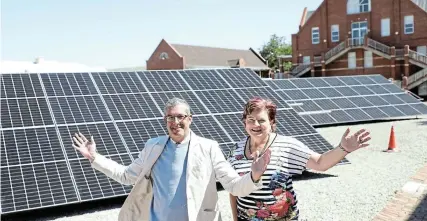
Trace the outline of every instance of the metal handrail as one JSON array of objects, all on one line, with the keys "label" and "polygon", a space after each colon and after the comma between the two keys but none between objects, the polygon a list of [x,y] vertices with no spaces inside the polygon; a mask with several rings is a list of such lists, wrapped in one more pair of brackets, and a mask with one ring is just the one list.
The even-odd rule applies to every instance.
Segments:
[{"label": "metal handrail", "polygon": [[291,74],[297,74],[301,72],[301,71],[306,69],[310,67],[312,65],[310,64],[302,64],[295,67],[295,68],[291,70]]},{"label": "metal handrail", "polygon": [[346,42],[344,41],[342,42],[327,52],[326,52],[324,57],[325,61],[329,59],[342,51],[346,48]]},{"label": "metal handrail", "polygon": [[423,78],[427,77],[427,68],[424,69],[408,77],[408,83],[407,81],[408,86],[414,83]]},{"label": "metal handrail", "polygon": [[391,48],[388,46],[384,44],[369,38],[368,39],[368,47],[370,47],[376,50],[384,53],[390,55],[391,53]]},{"label": "metal handrail", "polygon": [[424,99],[416,94],[410,91],[411,90],[406,90],[406,94],[407,92],[408,94],[413,96],[417,99],[421,101],[424,101]]},{"label": "metal handrail", "polygon": [[427,56],[412,50],[409,50],[409,57],[413,59],[423,63],[426,64],[427,64]]},{"label": "metal handrail", "polygon": [[347,39],[348,45],[348,46],[352,47],[363,46],[364,44],[364,37],[360,37],[358,38],[351,38]]}]

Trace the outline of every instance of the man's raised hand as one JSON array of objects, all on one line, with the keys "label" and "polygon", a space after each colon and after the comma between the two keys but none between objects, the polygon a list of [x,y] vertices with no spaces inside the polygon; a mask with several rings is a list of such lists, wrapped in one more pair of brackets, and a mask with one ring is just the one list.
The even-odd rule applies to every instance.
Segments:
[{"label": "man's raised hand", "polygon": [[93,161],[94,158],[96,153],[96,145],[93,139],[93,137],[92,135],[90,141],[82,134],[79,132],[78,134],[76,133],[73,138],[75,144],[73,144],[73,147],[80,152],[83,156],[91,161]]}]

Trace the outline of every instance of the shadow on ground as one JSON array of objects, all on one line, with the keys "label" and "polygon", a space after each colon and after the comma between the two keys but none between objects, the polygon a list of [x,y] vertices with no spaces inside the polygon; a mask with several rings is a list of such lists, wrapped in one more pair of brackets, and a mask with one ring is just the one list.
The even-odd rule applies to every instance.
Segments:
[{"label": "shadow on ground", "polygon": [[425,195],[423,199],[420,202],[413,212],[409,219],[406,219],[410,221],[413,220],[427,220],[427,195]]},{"label": "shadow on ground", "polygon": [[38,221],[45,221],[73,216],[107,210],[118,208],[120,208],[124,202],[126,196],[120,196],[122,197],[117,197],[106,199],[92,201],[72,204],[58,206],[27,211],[11,214],[6,214],[1,216],[1,221],[27,221],[31,220]]},{"label": "shadow on ground", "polygon": [[[45,221],[79,215],[100,211],[120,208],[124,202],[127,196],[120,196],[122,197],[117,197],[99,200],[71,204],[53,207],[39,209],[27,211],[11,214],[6,214],[1,216],[1,221],[27,221],[31,220],[38,221]],[[296,176],[292,180],[307,180],[332,177],[337,177],[337,176],[324,173],[317,173],[308,171],[304,171],[302,175]],[[217,186],[218,191],[224,191],[224,189],[219,182]]]},{"label": "shadow on ground", "polygon": [[295,176],[293,178],[294,181],[303,180],[308,180],[324,178],[337,177],[339,177],[338,176],[330,174],[324,173],[318,173],[310,171],[305,171],[301,174],[303,175]]},{"label": "shadow on ground", "polygon": [[420,125],[427,126],[427,119],[426,121],[421,121],[417,123]]}]

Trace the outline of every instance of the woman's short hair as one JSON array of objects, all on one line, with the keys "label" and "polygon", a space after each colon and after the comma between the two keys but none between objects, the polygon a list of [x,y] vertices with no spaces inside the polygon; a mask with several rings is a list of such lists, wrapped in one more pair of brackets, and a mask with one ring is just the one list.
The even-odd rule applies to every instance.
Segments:
[{"label": "woman's short hair", "polygon": [[250,99],[245,105],[242,118],[243,121],[246,120],[247,115],[250,115],[253,111],[258,110],[266,110],[268,115],[269,121],[272,121],[272,131],[274,132],[276,129],[276,119],[277,107],[275,103],[269,99],[265,99],[260,97],[255,97],[251,99]]}]

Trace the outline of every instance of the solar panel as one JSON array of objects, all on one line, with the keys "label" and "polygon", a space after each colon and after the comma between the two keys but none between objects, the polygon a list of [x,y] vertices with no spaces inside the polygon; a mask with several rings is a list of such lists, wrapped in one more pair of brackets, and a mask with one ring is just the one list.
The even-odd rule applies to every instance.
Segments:
[{"label": "solar panel", "polygon": [[[193,115],[192,130],[201,136],[218,141],[223,152],[227,156],[237,141],[245,138],[246,134],[241,118],[244,104],[250,97],[259,96],[272,99],[278,105],[277,130],[280,134],[297,137],[315,151],[322,153],[329,150],[333,147],[318,134],[310,124],[315,119],[300,115],[286,103],[289,97],[278,96],[282,91],[276,93],[250,69],[214,69],[210,70],[179,70],[128,72],[61,73],[1,74],[1,101],[0,155],[1,159],[1,210],[2,214],[123,195],[130,193],[131,187],[122,185],[91,168],[88,161],[81,156],[72,146],[74,133],[80,132],[86,135],[93,135],[97,143],[98,152],[122,164],[128,165],[136,158],[147,140],[167,133],[163,118],[163,107],[165,102],[172,97],[180,97],[189,102]],[[320,105],[308,100],[302,109],[309,111],[321,109]],[[303,81],[300,82],[315,91],[315,85],[326,85],[321,81],[311,83]]]},{"label": "solar panel", "polygon": [[341,123],[366,121],[415,116],[427,114],[427,106],[412,96],[408,94],[387,79],[380,75],[361,75],[359,76],[325,77],[307,78],[300,78],[269,80],[264,80],[276,93],[279,99],[283,99],[308,122],[313,125],[327,125]]}]

